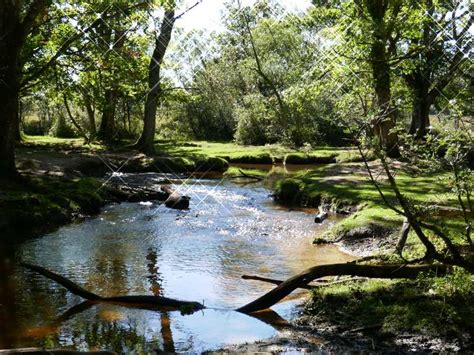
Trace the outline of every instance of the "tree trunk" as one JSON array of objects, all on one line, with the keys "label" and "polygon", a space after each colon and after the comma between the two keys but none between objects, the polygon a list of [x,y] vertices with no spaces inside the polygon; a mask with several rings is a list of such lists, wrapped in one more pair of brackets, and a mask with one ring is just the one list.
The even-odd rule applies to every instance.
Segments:
[{"label": "tree trunk", "polygon": [[92,141],[94,140],[97,133],[96,130],[95,113],[92,104],[91,99],[87,92],[84,90],[82,94],[83,94],[84,105],[86,110],[89,123],[88,126],[90,140]]},{"label": "tree trunk", "polygon": [[115,122],[116,100],[116,93],[114,89],[108,89],[105,93],[105,101],[102,112],[102,117],[101,122],[98,133],[98,137],[108,142],[112,141],[115,134]]},{"label": "tree trunk", "polygon": [[374,132],[378,137],[383,148],[390,157],[398,157],[399,155],[397,134],[390,131],[395,127],[396,121],[396,112],[391,103],[391,85],[390,66],[388,60],[389,55],[387,52],[387,37],[385,19],[387,8],[383,1],[375,0],[366,0],[367,8],[372,19],[373,33],[372,32],[373,42],[371,45],[371,56],[370,61],[374,83],[374,87],[377,105],[379,111],[378,116],[374,121]]},{"label": "tree trunk", "polygon": [[413,94],[412,115],[409,133],[415,135],[416,138],[421,138],[425,137],[427,133],[427,129],[430,125],[429,112],[431,104],[429,98],[426,96],[428,95],[423,88],[423,90],[414,90]]},{"label": "tree trunk", "polygon": [[409,85],[412,92],[413,99],[410,129],[410,134],[416,135],[416,138],[422,138],[426,136],[427,130],[430,124],[430,109],[432,102],[431,97],[429,94],[429,83],[420,75],[418,75],[415,80],[412,80]]},{"label": "tree trunk", "polygon": [[[116,126],[115,122],[116,106],[118,95],[117,85],[114,73],[116,68],[112,68],[111,76],[113,81],[108,85],[104,95],[105,102],[102,111],[102,118],[98,133],[98,137],[110,143],[115,137]],[[125,31],[118,29],[107,28],[104,35],[107,42],[112,44],[112,51],[120,54],[125,43],[126,36]]]},{"label": "tree trunk", "polygon": [[146,154],[154,154],[154,141],[156,126],[156,116],[158,101],[158,99],[161,93],[160,81],[161,79],[160,75],[161,65],[169,43],[170,41],[175,20],[174,15],[174,8],[165,11],[164,19],[162,23],[159,37],[155,40],[155,47],[149,66],[149,74],[148,83],[149,91],[146,99],[144,117],[144,127],[141,135],[135,147]]},{"label": "tree trunk", "polygon": [[20,61],[21,39],[16,33],[18,11],[12,1],[5,4],[3,2],[0,18],[0,178],[10,178],[17,175],[14,150],[15,144],[16,126],[18,126],[19,108],[19,99]]}]

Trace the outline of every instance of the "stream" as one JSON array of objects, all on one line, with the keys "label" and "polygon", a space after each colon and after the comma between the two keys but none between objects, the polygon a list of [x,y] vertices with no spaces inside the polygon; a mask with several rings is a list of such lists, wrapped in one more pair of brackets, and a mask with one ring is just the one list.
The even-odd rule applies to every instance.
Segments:
[{"label": "stream", "polygon": [[297,311],[296,306],[304,295],[302,291],[279,304],[262,320],[232,311],[268,291],[273,286],[257,281],[241,280],[243,274],[257,275],[277,279],[284,279],[309,267],[319,264],[347,261],[353,259],[333,246],[314,246],[310,243],[316,235],[326,230],[336,220],[334,216],[319,226],[313,222],[315,210],[290,210],[274,204],[270,195],[271,191],[260,184],[244,186],[226,180],[210,179],[194,179],[175,186],[181,193],[192,197],[189,211],[177,211],[152,203],[125,203],[106,206],[99,216],[61,228],[40,238],[27,241],[15,247],[14,265],[20,260],[40,265],[69,278],[91,291],[105,296],[143,294],[152,294],[201,302],[210,308],[187,316],[172,312],[128,308],[117,305],[91,304],[68,292],[64,288],[45,278],[14,266],[8,292],[14,295],[11,306],[15,308],[8,327],[8,334],[0,334],[0,348],[42,346],[50,348],[65,347],[77,350],[111,350],[123,353],[146,353],[158,350],[169,352],[197,352],[216,349],[232,344],[239,344],[268,339],[278,334],[282,324],[295,318]]}]

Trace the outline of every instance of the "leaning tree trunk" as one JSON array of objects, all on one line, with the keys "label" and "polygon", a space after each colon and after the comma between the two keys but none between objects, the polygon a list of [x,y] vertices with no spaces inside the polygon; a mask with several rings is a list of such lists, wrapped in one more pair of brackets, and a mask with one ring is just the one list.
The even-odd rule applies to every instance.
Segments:
[{"label": "leaning tree trunk", "polygon": [[15,157],[14,153],[16,126],[18,124],[19,110],[20,51],[22,41],[16,34],[15,29],[18,25],[16,21],[15,10],[14,6],[11,2],[7,2],[1,12],[0,19],[0,178],[7,178],[15,176],[17,172],[15,165]]},{"label": "leaning tree trunk", "polygon": [[140,138],[136,144],[136,147],[141,151],[147,154],[154,154],[154,139],[156,127],[156,116],[158,101],[161,91],[160,82],[161,78],[160,74],[161,66],[163,59],[170,41],[175,20],[174,15],[174,8],[170,9],[165,11],[164,18],[160,30],[160,34],[155,43],[155,47],[149,66],[149,72],[148,85],[149,89],[145,104],[144,121],[144,127]]}]

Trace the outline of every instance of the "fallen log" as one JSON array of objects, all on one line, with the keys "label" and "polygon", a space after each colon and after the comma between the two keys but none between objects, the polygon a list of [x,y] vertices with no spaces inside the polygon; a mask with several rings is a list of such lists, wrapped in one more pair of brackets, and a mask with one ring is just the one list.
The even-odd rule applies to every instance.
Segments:
[{"label": "fallen log", "polygon": [[351,263],[320,265],[308,269],[288,279],[276,287],[259,298],[236,310],[243,313],[250,313],[255,312],[269,308],[283,299],[296,289],[311,282],[316,279],[327,276],[339,276],[346,275],[373,278],[406,278],[411,279],[416,278],[421,272],[429,272],[444,273],[447,267],[440,265],[381,265],[363,265]]},{"label": "fallen log", "polygon": [[259,176],[248,174],[247,174],[241,169],[239,169],[241,176],[236,176],[238,177],[242,177],[244,178],[256,180],[258,182],[263,180],[263,178]]},{"label": "fallen log", "polygon": [[[242,275],[241,278],[247,280],[251,280],[260,281],[277,285],[279,285],[284,282],[283,281],[274,279],[266,278],[258,276],[250,275]],[[301,285],[300,288],[311,290],[313,287],[309,285]]]},{"label": "fallen log", "polygon": [[165,185],[163,185],[159,188],[167,194],[167,199],[166,197],[165,203],[166,207],[168,207],[174,209],[181,209],[179,210],[187,209],[189,208],[190,198],[191,197],[181,195],[175,190],[171,188],[172,187]]},{"label": "fallen log", "polygon": [[127,296],[103,297],[101,296],[86,290],[72,281],[64,277],[37,265],[25,263],[21,263],[22,266],[32,271],[36,272],[66,288],[70,292],[83,298],[91,301],[105,303],[111,303],[136,306],[137,307],[156,308],[165,307],[174,310],[180,310],[183,312],[191,313],[197,310],[205,309],[204,305],[197,302],[178,300],[165,297],[145,295]]},{"label": "fallen log", "polygon": [[315,216],[315,223],[321,223],[328,218],[328,213],[323,211],[323,212],[320,213]]}]

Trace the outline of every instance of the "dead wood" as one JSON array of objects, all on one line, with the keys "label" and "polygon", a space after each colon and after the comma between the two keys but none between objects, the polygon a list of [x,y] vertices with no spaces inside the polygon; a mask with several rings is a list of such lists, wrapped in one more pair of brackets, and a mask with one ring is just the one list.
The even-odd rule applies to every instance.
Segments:
[{"label": "dead wood", "polygon": [[181,195],[181,194],[169,186],[165,185],[161,185],[161,190],[165,192],[167,195],[167,197],[165,201],[165,205],[170,208],[175,209],[181,209],[179,210],[187,209],[189,208],[190,198],[191,197]]},{"label": "dead wood", "polygon": [[327,276],[338,276],[347,275],[374,278],[407,278],[411,279],[416,278],[421,272],[430,272],[443,273],[447,270],[445,266],[432,264],[424,265],[363,265],[351,263],[336,264],[321,265],[310,268],[288,279],[266,294],[242,307],[236,310],[243,313],[250,313],[269,308],[283,299],[296,289],[311,282],[316,279]]},{"label": "dead wood", "polygon": [[39,266],[26,263],[21,263],[22,266],[32,271],[36,272],[65,287],[68,291],[85,299],[92,301],[104,303],[113,303],[133,306],[136,307],[157,308],[164,307],[175,310],[179,310],[184,308],[186,312],[204,309],[206,307],[200,303],[196,302],[178,300],[165,297],[145,295],[127,296],[105,297],[96,294],[86,290],[72,281],[64,277]]},{"label": "dead wood", "polygon": [[263,178],[255,175],[247,174],[243,171],[244,170],[239,169],[240,175],[235,176],[231,176],[230,179],[239,179],[243,178],[251,180],[255,180],[251,182],[259,182],[263,180]]},{"label": "dead wood", "polygon": [[[299,286],[299,288],[310,290],[314,289],[318,287],[329,286],[343,283],[351,281],[358,281],[365,280],[368,278],[354,277],[349,278],[335,281],[325,280],[315,280],[316,284],[313,283]],[[253,280],[260,281],[277,285],[279,285],[285,281],[275,279],[267,278],[262,277],[254,275],[242,275],[241,278],[247,280]]]},{"label": "dead wood", "polygon": [[[298,288],[310,288],[309,283],[319,278],[329,276],[354,276],[372,278],[405,278],[412,279],[424,272],[433,272],[437,274],[444,274],[447,268],[443,265],[434,264],[412,265],[364,265],[353,263],[321,265],[310,268],[284,281],[276,280],[255,276],[244,276],[243,279],[251,279],[274,283],[279,285],[259,298],[236,310],[247,314],[264,310],[269,308],[280,301]],[[129,296],[103,297],[87,290],[66,278],[39,266],[26,263],[21,263],[24,267],[36,272],[62,285],[72,293],[88,300],[95,302],[120,304],[126,306],[145,308],[160,308],[167,307],[174,310],[183,309],[190,312],[206,308],[203,304],[196,302],[177,300],[165,297],[145,295]]]}]

